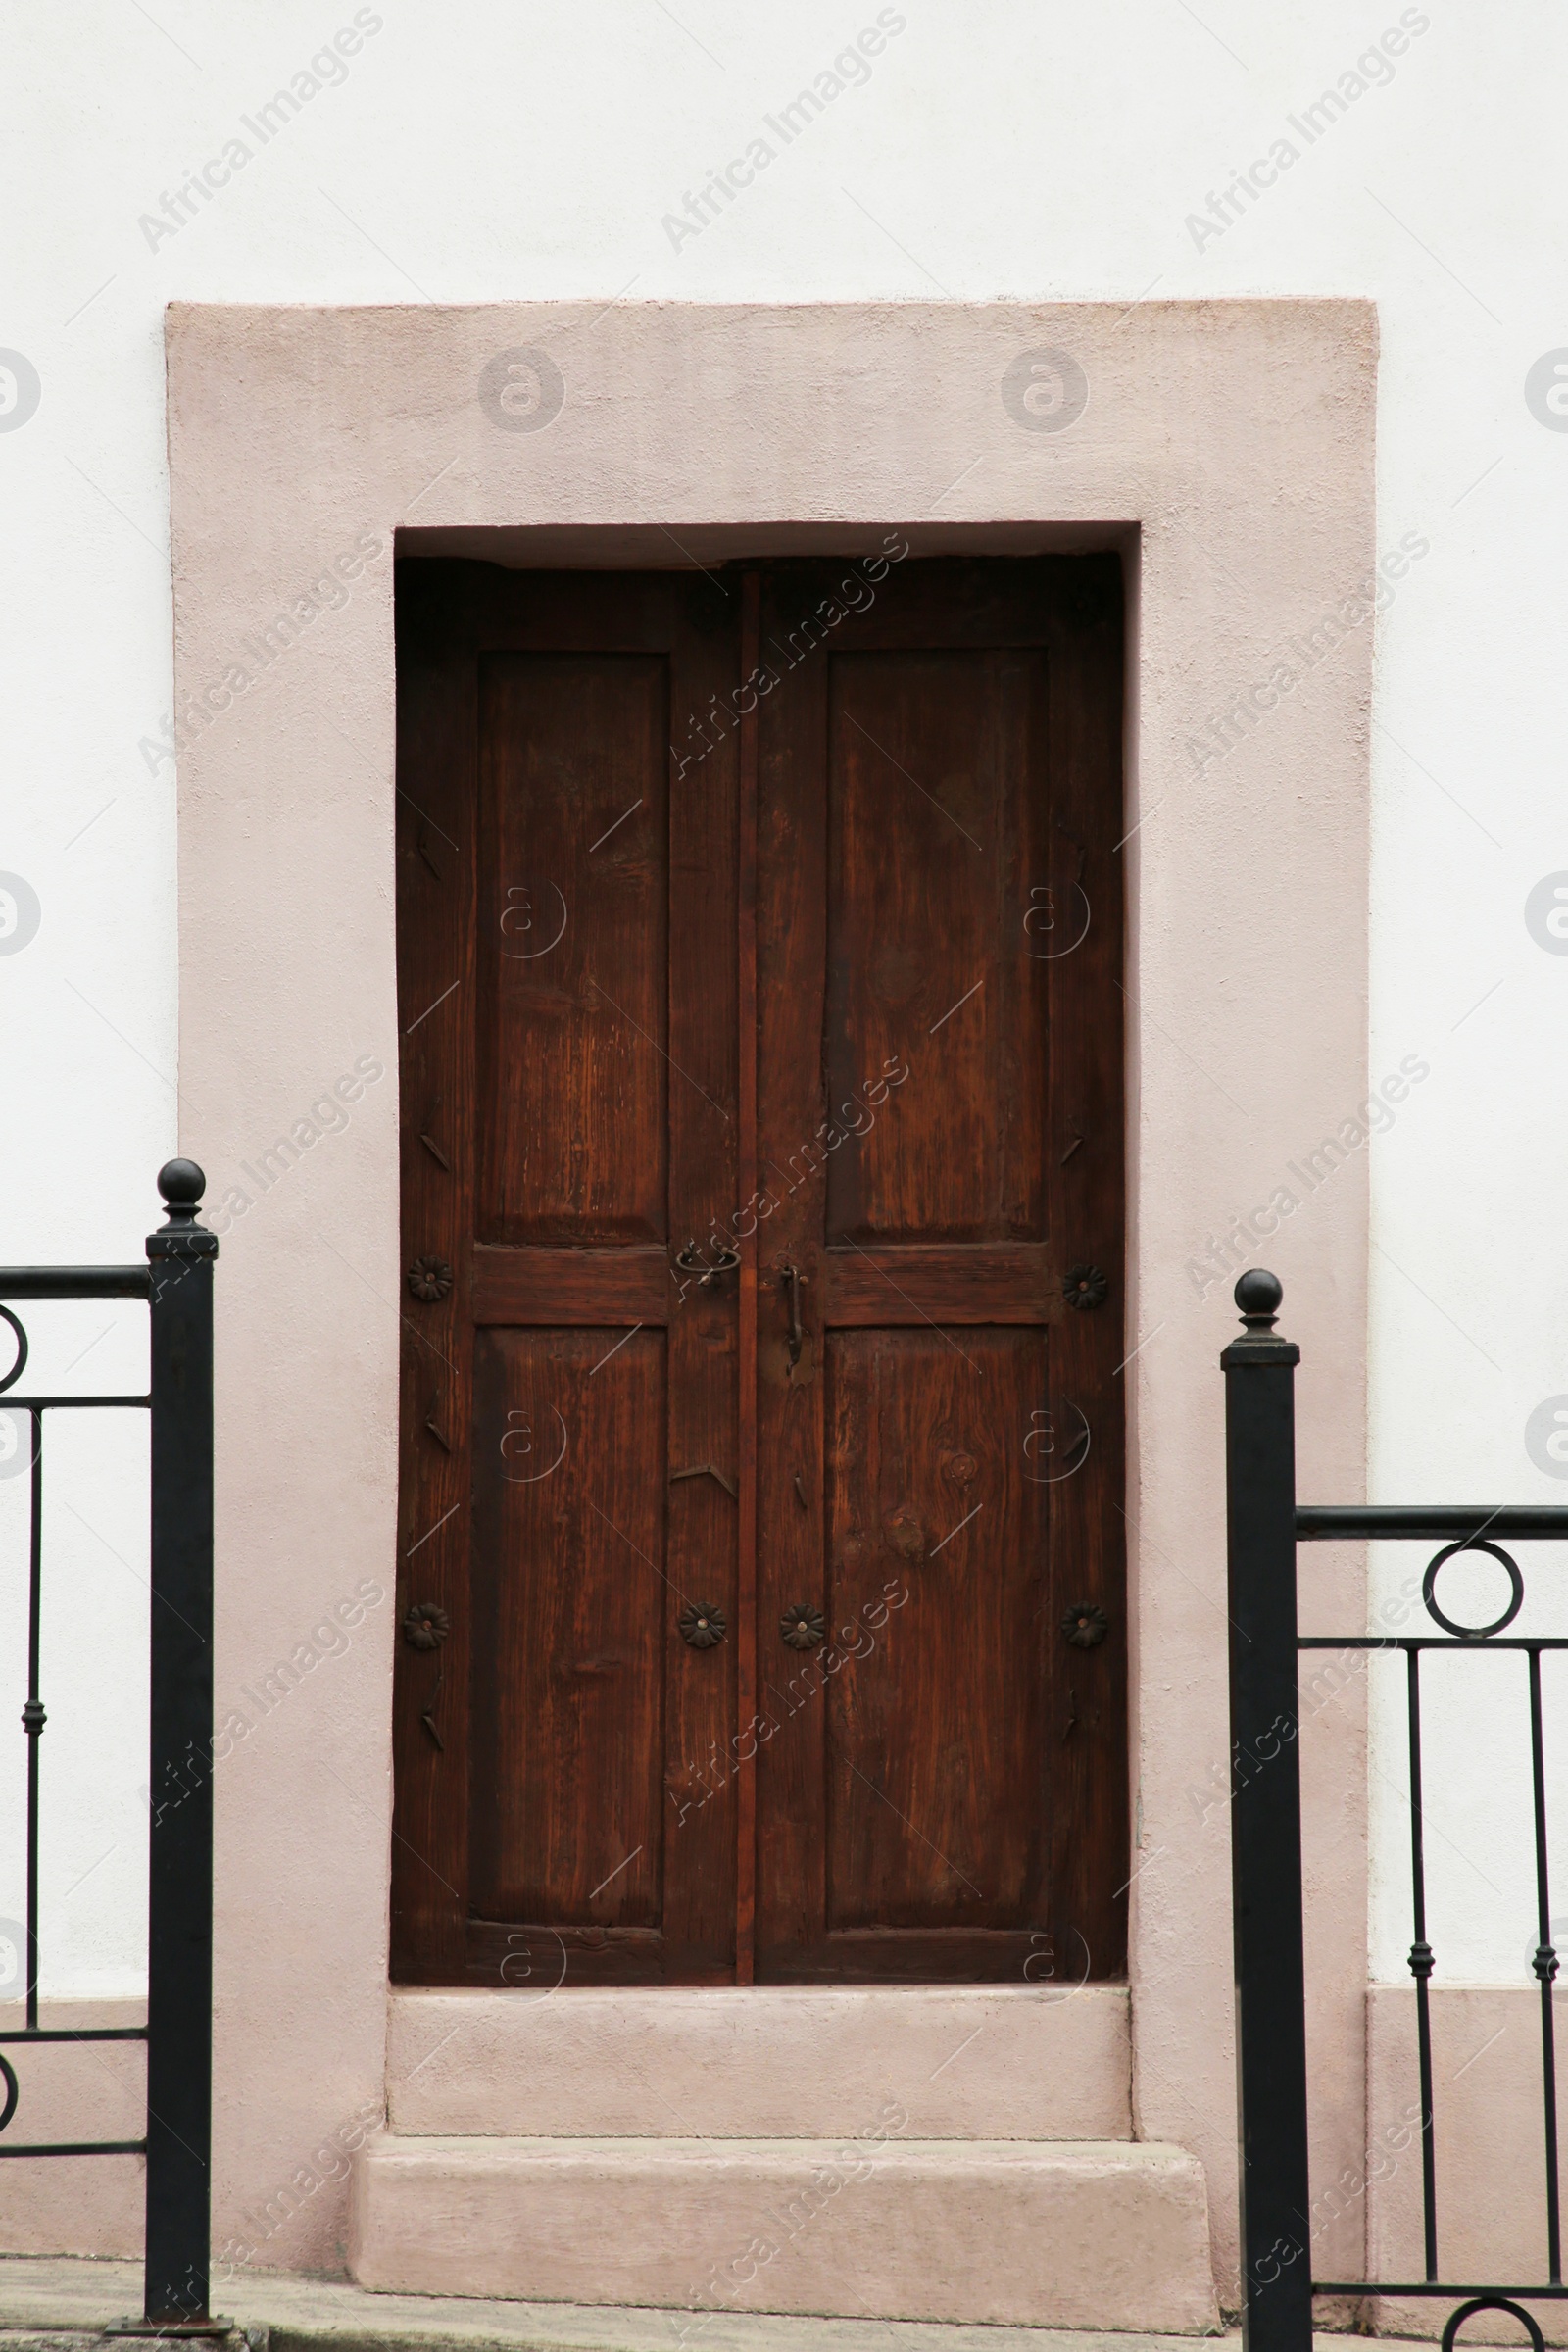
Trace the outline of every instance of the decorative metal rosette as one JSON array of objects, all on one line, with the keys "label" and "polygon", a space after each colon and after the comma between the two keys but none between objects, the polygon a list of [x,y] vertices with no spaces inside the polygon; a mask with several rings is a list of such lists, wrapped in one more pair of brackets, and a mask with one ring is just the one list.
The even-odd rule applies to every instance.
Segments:
[{"label": "decorative metal rosette", "polygon": [[825,1640],[826,1626],[822,1613],[810,1604],[793,1604],[785,1610],[780,1622],[781,1637],[785,1644],[798,1651],[808,1651],[818,1646]]},{"label": "decorative metal rosette", "polygon": [[1061,1620],[1063,1634],[1072,1645],[1086,1649],[1096,1646],[1105,1640],[1108,1630],[1108,1618],[1105,1611],[1098,1605],[1085,1603],[1071,1606]]},{"label": "decorative metal rosette", "polygon": [[1069,1269],[1063,1281],[1062,1290],[1067,1304],[1080,1310],[1096,1308],[1104,1303],[1109,1292],[1109,1279],[1102,1270],[1093,1265],[1078,1265]]},{"label": "decorative metal rosette", "polygon": [[689,1601],[681,1610],[677,1623],[682,1639],[695,1649],[706,1649],[716,1645],[723,1640],[727,1629],[727,1621],[723,1611],[714,1604]]},{"label": "decorative metal rosette", "polygon": [[452,1266],[441,1258],[422,1256],[414,1261],[407,1272],[408,1287],[415,1298],[425,1303],[435,1302],[446,1298],[453,1290],[454,1276]]},{"label": "decorative metal rosette", "polygon": [[405,1641],[415,1649],[427,1652],[437,1649],[449,1637],[452,1626],[447,1612],[434,1603],[415,1603],[408,1611],[403,1621],[402,1630]]}]

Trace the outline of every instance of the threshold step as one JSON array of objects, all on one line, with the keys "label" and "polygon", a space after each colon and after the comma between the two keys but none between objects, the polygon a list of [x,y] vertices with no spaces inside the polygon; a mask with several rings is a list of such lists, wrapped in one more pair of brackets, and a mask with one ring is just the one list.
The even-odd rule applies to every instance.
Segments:
[{"label": "threshold step", "polygon": [[1203,2172],[1186,2150],[1156,2143],[885,2138],[779,2139],[458,2137],[383,2134],[366,2143],[355,2160],[349,2252],[354,2278],[377,2292],[662,2308],[684,2314],[669,2342],[692,2352],[729,2316],[742,2311],[1190,2335],[1216,2329]]},{"label": "threshold step", "polygon": [[[490,2136],[613,2135],[824,2139],[862,2132],[898,2083],[910,2138],[1132,2140],[1129,1995],[1125,1985],[1041,1985],[1012,1986],[587,1987],[546,1998],[517,1991],[394,1989],[390,2004],[388,2061],[389,2129],[397,2135]],[[548,1950],[534,1955],[544,1995],[554,1982]]]}]

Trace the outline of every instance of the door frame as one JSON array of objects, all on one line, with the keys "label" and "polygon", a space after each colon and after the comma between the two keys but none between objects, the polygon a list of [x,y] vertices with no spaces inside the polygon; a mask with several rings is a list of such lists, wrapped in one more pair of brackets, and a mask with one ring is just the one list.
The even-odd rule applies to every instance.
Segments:
[{"label": "door frame", "polygon": [[[1349,1496],[1365,1483],[1366,1155],[1356,1152],[1280,1225],[1284,1170],[1365,1101],[1376,316],[1368,302],[706,305],[596,302],[365,309],[174,305],[167,315],[180,883],[180,1144],[204,1162],[227,1269],[218,1343],[219,1708],[362,1582],[388,1590],[394,1553],[399,1282],[395,1078],[330,1103],[359,1054],[394,1070],[392,545],[550,564],[669,564],[671,535],[689,558],[836,550],[896,524],[916,552],[1118,548],[1128,574],[1128,1396],[1133,1844],[1129,1854],[1137,2129],[1195,2148],[1207,2168],[1221,2283],[1235,2267],[1218,1348],[1231,1329],[1226,1257],[1272,1259],[1286,1281],[1289,1329],[1346,1372],[1302,1398],[1303,1483]],[[384,2081],[392,1611],[372,1604],[345,1653],[326,1657],[265,1722],[219,1724],[216,2219],[220,2235]],[[1364,1821],[1350,1695],[1334,1761],[1306,1755],[1306,1837],[1324,1859],[1311,1960],[1313,2012],[1345,2053],[1316,2126],[1332,2173],[1363,2146]],[[330,2262],[342,2199],[324,2189],[270,2241],[281,2263]],[[1362,1606],[1361,1564],[1324,1563],[1333,1614]],[[250,1173],[279,1136],[295,1139],[285,1175],[259,1187]],[[496,388],[517,367],[539,396],[507,410]]]}]

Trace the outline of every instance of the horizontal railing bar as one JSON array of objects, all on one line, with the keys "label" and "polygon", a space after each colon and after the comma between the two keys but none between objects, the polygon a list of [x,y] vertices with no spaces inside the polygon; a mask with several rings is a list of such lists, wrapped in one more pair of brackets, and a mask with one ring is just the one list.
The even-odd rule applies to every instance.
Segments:
[{"label": "horizontal railing bar", "polygon": [[11,2033],[0,2033],[0,2044],[16,2044],[33,2042],[99,2041],[133,2039],[146,2039],[149,2028],[145,2025],[116,2029],[32,2029]]},{"label": "horizontal railing bar", "polygon": [[0,1392],[4,1408],[9,1409],[108,1408],[114,1407],[148,1408],[152,1402],[149,1395],[70,1396],[19,1396],[11,1392]]},{"label": "horizontal railing bar", "polygon": [[1471,1638],[1436,1637],[1301,1637],[1298,1638],[1298,1649],[1356,1649],[1396,1651],[1456,1649],[1472,1653],[1493,1650],[1543,1651],[1568,1648],[1568,1638],[1512,1638],[1478,1636]]},{"label": "horizontal railing bar", "polygon": [[1568,2284],[1516,2285],[1450,2284],[1431,2282],[1393,2283],[1363,2280],[1312,2282],[1312,2294],[1365,2297],[1444,2297],[1501,2296],[1540,2299],[1568,2299]]},{"label": "horizontal railing bar", "polygon": [[1521,1505],[1334,1506],[1305,1504],[1296,1507],[1296,1533],[1298,1541],[1465,1538],[1479,1536],[1568,1540],[1568,1506]]},{"label": "horizontal railing bar", "polygon": [[138,1265],[107,1266],[0,1268],[0,1298],[90,1298],[122,1297],[151,1298],[151,1267],[145,1263]]},{"label": "horizontal railing bar", "polygon": [[15,2146],[0,2145],[0,2158],[68,2157],[98,2153],[109,2154],[146,2154],[146,2138],[133,2140],[103,2142],[31,2144]]}]

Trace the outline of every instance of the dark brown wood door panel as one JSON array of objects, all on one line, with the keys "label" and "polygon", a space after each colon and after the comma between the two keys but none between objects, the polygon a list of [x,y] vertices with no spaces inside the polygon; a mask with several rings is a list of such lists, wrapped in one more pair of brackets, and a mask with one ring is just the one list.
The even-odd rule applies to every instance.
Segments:
[{"label": "dark brown wood door panel", "polygon": [[[400,568],[399,910],[405,1265],[399,1613],[425,1612],[398,1652],[393,1973],[411,1983],[1043,1981],[1121,1972],[1127,1865],[1121,1411],[1120,591],[1112,559],[906,564],[824,644],[800,629],[844,567],[776,564],[758,574],[525,574],[446,562]],[[1108,1278],[1102,1306],[1068,1305],[1066,1273],[1093,1264]],[[1105,1611],[1107,1639],[1076,1648],[1061,1622],[1080,1603]]]},{"label": "dark brown wood door panel", "polygon": [[[761,707],[759,886],[760,1161],[780,1180],[765,1251],[776,1282],[772,1342],[760,1351],[760,1633],[778,1730],[759,1754],[759,1976],[780,1981],[1115,1976],[1125,1959],[1125,1662],[1119,1504],[1122,1215],[1119,808],[1120,600],[1100,564],[929,564],[909,569],[848,650],[824,649],[781,677]],[[763,642],[779,642],[784,612],[811,605],[812,567],[776,570],[764,584]],[[797,1673],[779,1629],[803,1603],[827,1629],[814,1672]],[[776,1338],[786,1264],[803,1276],[803,1345],[796,1364]],[[1113,1636],[1090,1652],[1067,1644],[1062,1617],[1081,1601],[1104,1608]],[[1065,1306],[1063,1277],[1081,1263],[1106,1272],[1111,1296],[1092,1311]]]},{"label": "dark brown wood door panel", "polygon": [[[588,1328],[551,1332],[485,1329],[476,1336],[475,1432],[480,1457],[499,1464],[499,1476],[476,1484],[471,1606],[486,1670],[473,1686],[472,1736],[475,1769],[485,1772],[484,1801],[474,1807],[470,1892],[478,1916],[575,1929],[662,1928],[663,1605],[660,1582],[643,1568],[665,1553],[663,1447],[648,1440],[665,1424],[665,1333]],[[613,1512],[597,1510],[589,1474]],[[580,1791],[591,1784],[597,1802],[584,1808]]]},{"label": "dark brown wood door panel", "polygon": [[1041,1491],[1027,1485],[1015,1437],[1044,1382],[1044,1335],[1029,1330],[974,1328],[956,1335],[932,1329],[830,1332],[824,1368],[829,1617],[833,1627],[855,1623],[874,1589],[897,1582],[900,1607],[880,1644],[856,1643],[829,1689],[826,1909],[829,1935],[898,1926],[995,1933],[1024,1923],[1040,1878],[1041,1814],[1005,1798],[1030,1785],[1042,1740],[1035,1646],[1046,1597],[1047,1535]]},{"label": "dark brown wood door panel", "polygon": [[487,1244],[570,1245],[664,1240],[668,1177],[666,1017],[668,983],[667,656],[486,654],[479,661],[480,820],[476,1238]]},{"label": "dark brown wood door panel", "polygon": [[851,1100],[881,1054],[919,1052],[919,1082],[899,1094],[896,1109],[828,1162],[826,1225],[829,1242],[976,1242],[1044,1236],[1044,995],[1022,955],[1000,955],[1024,876],[1044,872],[1045,803],[1025,787],[1044,768],[1045,664],[1041,651],[924,651],[826,656],[826,818],[828,830],[827,1096],[830,1107]]}]

